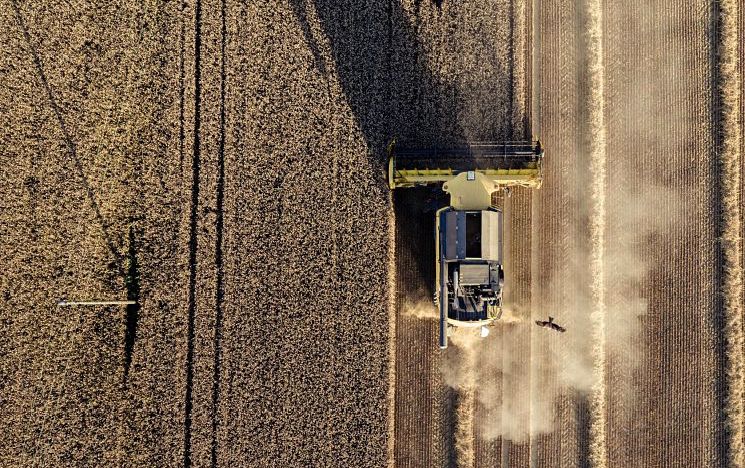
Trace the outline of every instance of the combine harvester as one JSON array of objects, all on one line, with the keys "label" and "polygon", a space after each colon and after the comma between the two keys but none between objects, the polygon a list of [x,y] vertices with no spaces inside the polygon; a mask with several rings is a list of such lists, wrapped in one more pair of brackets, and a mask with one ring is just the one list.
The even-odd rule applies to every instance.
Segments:
[{"label": "combine harvester", "polygon": [[442,183],[442,189],[450,195],[450,204],[436,211],[436,253],[435,302],[440,314],[439,348],[446,348],[451,327],[481,328],[481,337],[487,336],[491,325],[501,317],[505,276],[503,266],[503,212],[492,204],[492,195],[502,189],[507,195],[512,186],[539,188],[542,181],[542,160],[544,152],[539,141],[492,143],[475,143],[461,148],[442,150],[405,149],[397,147],[394,140],[389,146],[388,184],[391,189]]}]

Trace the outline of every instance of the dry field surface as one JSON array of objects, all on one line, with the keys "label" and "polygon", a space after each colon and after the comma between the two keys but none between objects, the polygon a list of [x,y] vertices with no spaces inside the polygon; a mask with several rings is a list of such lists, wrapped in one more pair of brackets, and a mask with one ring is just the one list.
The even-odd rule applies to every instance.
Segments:
[{"label": "dry field surface", "polygon": [[[0,466],[210,466],[593,467],[745,466],[745,343],[743,327],[743,219],[745,10],[739,1],[609,0],[291,0],[277,1],[193,0],[181,2],[0,0],[0,403]],[[389,192],[384,180],[385,146],[393,135],[408,146],[450,145],[475,140],[521,139],[539,135],[546,149],[544,186],[538,191],[518,190],[496,201],[506,210],[507,319],[481,342],[458,336],[444,353],[437,348],[437,325],[431,301],[434,264],[433,212],[444,198],[428,188]],[[62,299],[136,299],[136,306],[56,307]],[[561,336],[530,324],[550,314],[569,330]]]}]

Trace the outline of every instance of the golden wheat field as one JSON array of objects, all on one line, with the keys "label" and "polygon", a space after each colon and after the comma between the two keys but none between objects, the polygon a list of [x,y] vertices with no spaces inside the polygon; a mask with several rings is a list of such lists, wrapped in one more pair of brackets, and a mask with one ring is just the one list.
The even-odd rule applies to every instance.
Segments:
[{"label": "golden wheat field", "polygon": [[[745,329],[743,304],[745,153],[745,7],[740,0],[254,0],[61,0],[0,0],[0,467],[132,466],[295,467],[745,467]],[[519,189],[499,201],[505,213],[505,316],[486,339],[456,334],[447,350],[437,348],[438,314],[432,302],[435,263],[434,206],[445,201],[436,188],[388,189],[386,145],[394,138],[413,148],[540,137],[546,152],[540,190]],[[130,300],[130,305],[58,306],[59,301]],[[550,315],[568,329],[559,335],[531,324]]]}]

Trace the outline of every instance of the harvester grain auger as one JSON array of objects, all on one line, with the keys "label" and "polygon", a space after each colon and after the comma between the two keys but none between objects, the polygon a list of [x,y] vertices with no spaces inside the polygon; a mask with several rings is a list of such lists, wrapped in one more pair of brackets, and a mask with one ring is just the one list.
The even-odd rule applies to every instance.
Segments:
[{"label": "harvester grain auger", "polygon": [[450,203],[436,212],[436,243],[435,300],[440,316],[439,346],[446,349],[451,327],[480,327],[482,337],[488,334],[488,327],[502,316],[502,294],[505,280],[503,265],[503,212],[492,204],[492,193],[517,186],[539,188],[542,181],[542,160],[544,151],[539,141],[473,143],[463,147],[447,149],[410,149],[399,147],[394,140],[389,146],[388,184],[391,189],[442,183],[442,189],[450,195]]}]

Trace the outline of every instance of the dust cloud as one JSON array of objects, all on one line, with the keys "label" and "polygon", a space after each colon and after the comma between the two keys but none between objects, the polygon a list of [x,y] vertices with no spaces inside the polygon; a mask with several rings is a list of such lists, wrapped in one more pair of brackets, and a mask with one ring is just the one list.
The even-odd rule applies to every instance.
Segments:
[{"label": "dust cloud", "polygon": [[[661,186],[647,186],[642,190],[625,192],[623,197],[609,196],[605,201],[605,216],[612,219],[606,228],[602,255],[605,302],[600,324],[589,319],[595,302],[589,286],[592,273],[588,267],[592,246],[576,240],[587,234],[577,231],[568,235],[573,241],[568,254],[570,261],[555,272],[547,287],[547,297],[555,298],[535,308],[522,304],[506,304],[502,319],[495,324],[489,337],[481,339],[477,329],[455,329],[442,361],[442,377],[445,384],[458,391],[459,398],[456,413],[456,451],[462,466],[469,466],[474,432],[486,440],[501,438],[519,443],[541,434],[553,432],[557,424],[556,398],[573,390],[588,395],[603,384],[604,373],[599,372],[595,358],[598,353],[614,357],[614,366],[626,366],[628,372],[638,365],[643,347],[632,345],[640,339],[640,319],[646,314],[648,305],[641,288],[652,266],[643,248],[652,238],[672,229],[684,219],[686,206],[682,195],[673,189]],[[436,319],[437,311],[432,304],[408,304],[404,313],[423,318]],[[533,320],[545,319],[550,315],[569,330],[561,334],[537,328]],[[530,327],[535,343],[527,365],[525,343],[513,338],[520,335],[518,327]],[[602,327],[605,338],[604,347],[599,349],[594,327]],[[619,389],[630,402],[633,398],[633,388]]]},{"label": "dust cloud", "polygon": [[435,319],[439,318],[439,312],[432,301],[414,301],[408,300],[403,304],[402,313],[406,316],[422,319]]}]

